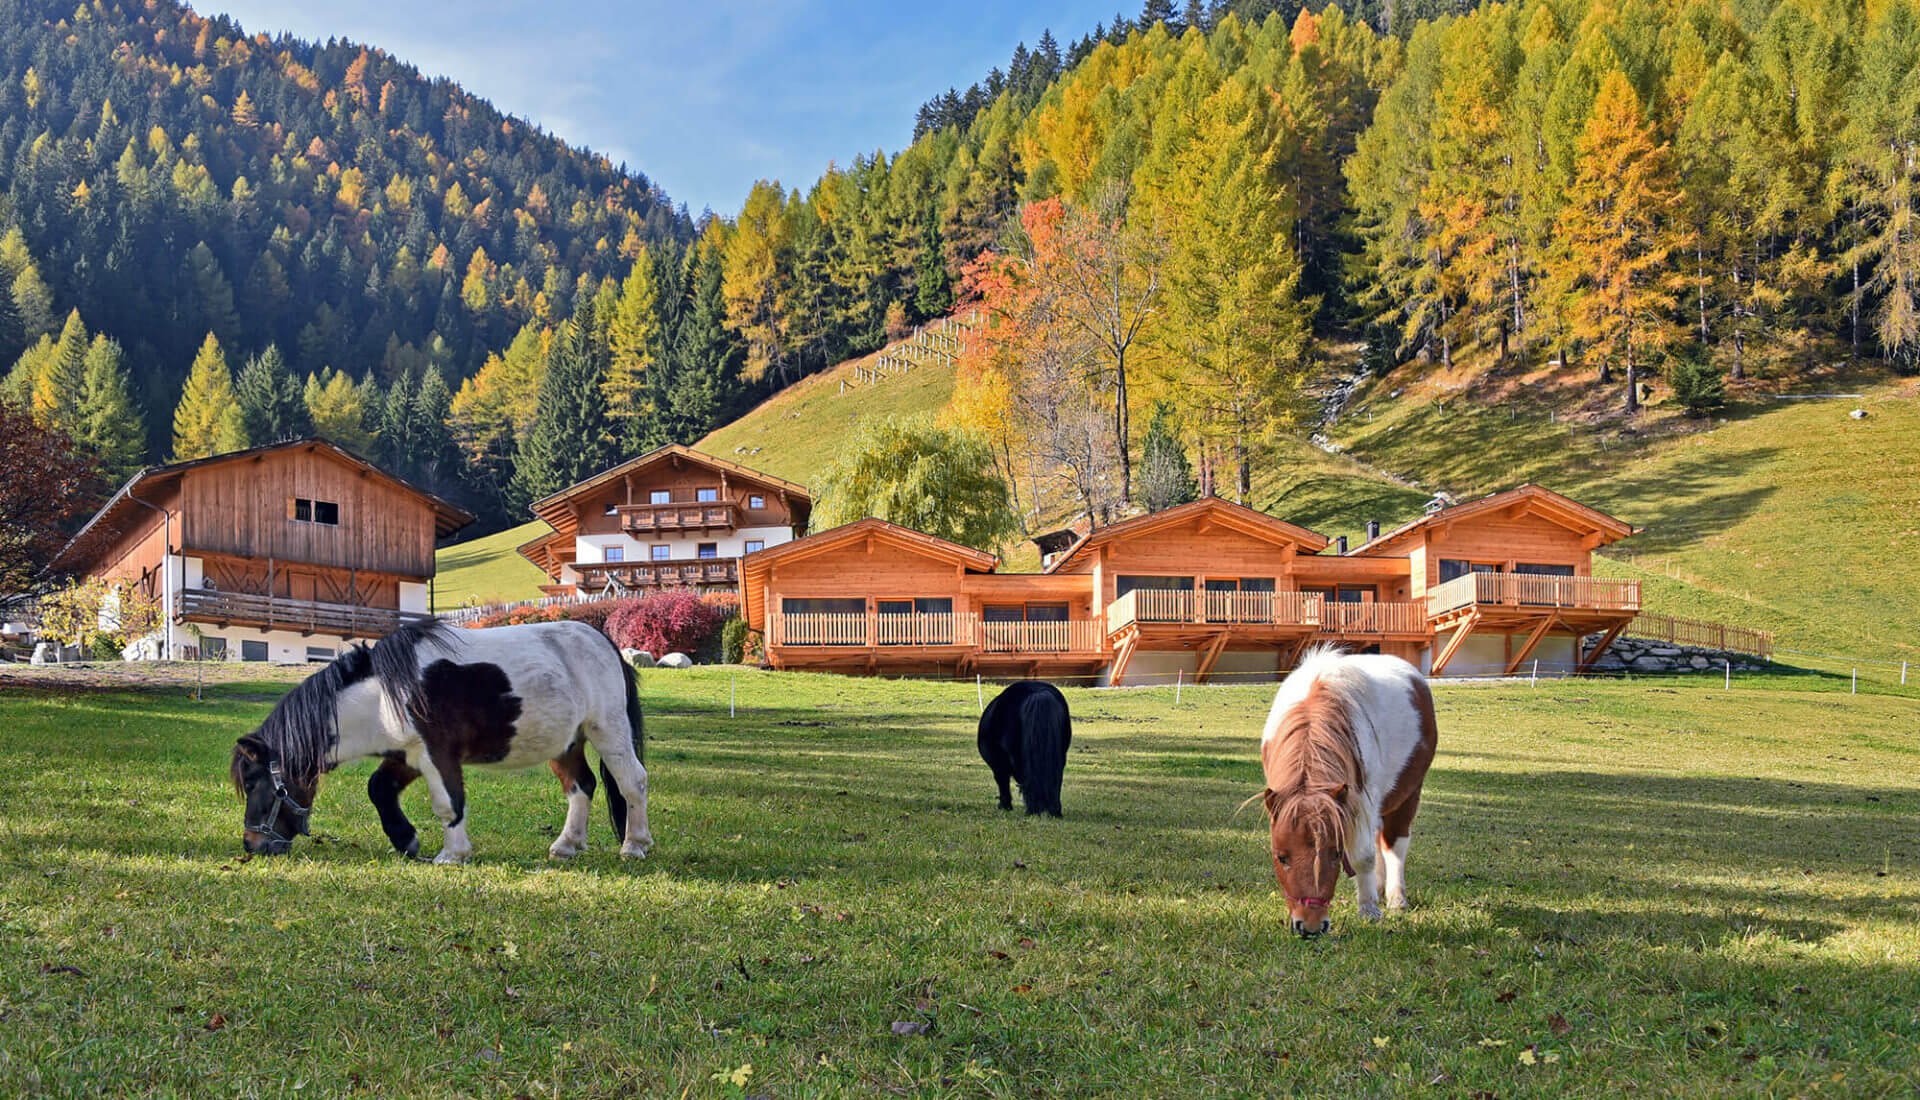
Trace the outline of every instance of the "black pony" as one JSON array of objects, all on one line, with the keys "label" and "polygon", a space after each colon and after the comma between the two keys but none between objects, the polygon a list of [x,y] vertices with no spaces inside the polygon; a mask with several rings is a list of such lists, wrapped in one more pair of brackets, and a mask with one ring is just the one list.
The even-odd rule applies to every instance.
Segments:
[{"label": "black pony", "polygon": [[1059,689],[1042,681],[1022,681],[1009,686],[987,705],[979,721],[978,746],[981,756],[993,771],[998,784],[1000,809],[1012,810],[1010,779],[1018,781],[1028,815],[1044,813],[1062,817],[1060,795],[1066,758],[1071,739],[1071,720],[1067,702]]}]

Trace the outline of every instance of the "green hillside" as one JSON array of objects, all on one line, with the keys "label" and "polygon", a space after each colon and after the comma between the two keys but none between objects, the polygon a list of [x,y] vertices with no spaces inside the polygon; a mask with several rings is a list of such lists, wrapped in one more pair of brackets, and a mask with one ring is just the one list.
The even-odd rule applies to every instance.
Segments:
[{"label": "green hillside", "polygon": [[444,611],[474,604],[530,599],[540,597],[539,585],[548,581],[543,573],[515,551],[516,547],[550,530],[544,521],[535,520],[519,526],[441,549],[436,556],[438,571],[434,588],[434,611]]}]

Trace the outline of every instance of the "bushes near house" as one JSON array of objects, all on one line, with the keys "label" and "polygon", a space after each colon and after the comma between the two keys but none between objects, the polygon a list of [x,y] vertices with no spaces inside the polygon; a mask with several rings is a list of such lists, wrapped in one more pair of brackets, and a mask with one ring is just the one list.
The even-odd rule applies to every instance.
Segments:
[{"label": "bushes near house", "polygon": [[742,618],[734,617],[726,620],[721,630],[721,659],[724,663],[738,664],[744,661],[749,632],[747,623]]},{"label": "bushes near house", "polygon": [[725,611],[690,591],[664,591],[626,601],[608,617],[604,631],[621,649],[634,648],[661,655],[671,652],[699,654],[716,640],[728,616]]}]

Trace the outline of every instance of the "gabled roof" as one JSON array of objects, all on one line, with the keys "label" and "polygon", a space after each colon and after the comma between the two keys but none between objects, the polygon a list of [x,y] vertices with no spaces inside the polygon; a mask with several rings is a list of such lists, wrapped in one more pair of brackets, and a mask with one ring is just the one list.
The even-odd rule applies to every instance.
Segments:
[{"label": "gabled roof", "polygon": [[742,590],[744,595],[743,617],[750,623],[761,622],[757,598],[766,591],[766,577],[775,565],[802,560],[849,545],[868,541],[948,563],[975,572],[991,572],[998,563],[998,556],[881,519],[870,517],[745,555],[741,563]]},{"label": "gabled roof", "polygon": [[1529,483],[1470,502],[1441,509],[1405,524],[1372,540],[1353,551],[1353,555],[1375,555],[1429,528],[1448,525],[1512,508],[1517,515],[1536,515],[1574,531],[1598,537],[1596,545],[1606,545],[1630,536],[1641,530],[1629,523],[1536,484]]},{"label": "gabled roof", "polygon": [[49,566],[50,571],[73,572],[141,515],[151,514],[136,494],[165,488],[195,470],[256,458],[267,454],[300,449],[309,450],[387,482],[416,497],[434,511],[436,537],[443,538],[474,522],[474,515],[327,440],[315,436],[144,469],[133,475],[64,547]]},{"label": "gabled roof", "polygon": [[545,520],[558,531],[573,532],[576,521],[569,504],[576,498],[620,479],[664,462],[690,462],[785,495],[801,502],[795,516],[803,525],[805,512],[810,509],[812,498],[804,486],[677,444],[669,444],[621,463],[532,503],[531,509],[535,516]]},{"label": "gabled roof", "polygon": [[557,531],[551,530],[516,547],[517,552],[553,579],[557,580],[561,571],[563,549],[566,554],[566,560],[571,560],[572,538]]},{"label": "gabled roof", "polygon": [[1201,499],[1096,529],[1074,543],[1072,547],[1054,559],[1044,572],[1053,573],[1063,569],[1096,547],[1188,523],[1206,521],[1265,541],[1297,545],[1309,553],[1316,553],[1328,545],[1329,539],[1323,535],[1256,510],[1215,497],[1210,496]]}]

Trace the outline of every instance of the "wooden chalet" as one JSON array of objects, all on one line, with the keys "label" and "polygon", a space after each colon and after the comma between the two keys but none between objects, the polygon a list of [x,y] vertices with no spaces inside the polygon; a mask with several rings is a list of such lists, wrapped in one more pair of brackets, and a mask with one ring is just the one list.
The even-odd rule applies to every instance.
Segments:
[{"label": "wooden chalet", "polygon": [[739,561],[744,555],[790,542],[805,531],[813,501],[804,487],[683,446],[672,444],[634,458],[533,503],[531,510],[553,530],[517,548],[521,554],[545,572],[551,582],[541,588],[549,595],[627,594],[662,588],[733,590],[740,584]]},{"label": "wooden chalet", "polygon": [[136,656],[289,661],[332,659],[339,640],[379,638],[410,618],[430,616],[435,543],[472,522],[473,516],[323,439],[304,439],[143,470],[128,481],[57,556],[53,570],[134,583],[166,609],[164,631],[134,646]]},{"label": "wooden chalet", "polygon": [[1592,578],[1592,551],[1633,533],[1632,526],[1540,487],[1531,485],[1425,516],[1348,552],[1312,530],[1213,497],[1085,532],[1050,532],[1041,573],[1001,574],[992,555],[873,518],[746,555],[740,576],[744,616],[761,634],[773,667],[902,673],[1083,676],[1108,684],[1268,676],[1291,667],[1305,648],[1320,641],[1399,656],[1433,673],[1513,673],[1536,659],[1546,670],[1584,670],[1640,609],[1638,583]]}]

